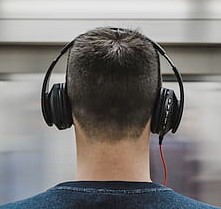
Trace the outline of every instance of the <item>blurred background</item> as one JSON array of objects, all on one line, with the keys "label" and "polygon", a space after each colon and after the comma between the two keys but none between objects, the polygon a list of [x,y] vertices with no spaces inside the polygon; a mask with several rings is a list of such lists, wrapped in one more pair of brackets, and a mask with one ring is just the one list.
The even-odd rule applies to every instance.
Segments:
[{"label": "blurred background", "polygon": [[[0,0],[0,7],[0,204],[29,197],[45,190],[63,181],[73,180],[75,175],[75,139],[73,130],[59,131],[54,128],[48,128],[43,120],[40,109],[40,92],[44,74],[52,60],[59,52],[64,44],[75,38],[78,34],[99,26],[125,27],[139,30],[149,37],[163,45],[183,75],[186,96],[184,116],[178,132],[174,135],[168,134],[164,141],[165,156],[168,164],[169,176],[168,186],[183,194],[208,203],[221,206],[221,156],[220,147],[221,143],[219,134],[221,129],[221,68],[221,1],[217,0],[92,0],[52,0]],[[160,162],[157,136],[153,135],[151,149],[151,176],[154,181],[161,182],[162,178],[162,171]],[[173,74],[165,60],[161,60],[161,64],[164,81],[164,86],[178,90]],[[52,82],[63,82],[66,66],[66,56],[64,56],[58,64],[52,78]]]}]

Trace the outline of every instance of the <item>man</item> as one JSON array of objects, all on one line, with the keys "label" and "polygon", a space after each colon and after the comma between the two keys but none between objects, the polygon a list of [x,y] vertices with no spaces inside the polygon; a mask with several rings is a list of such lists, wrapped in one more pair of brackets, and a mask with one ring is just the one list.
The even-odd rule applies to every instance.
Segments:
[{"label": "man", "polygon": [[99,28],[89,31],[77,38],[69,54],[67,73],[67,92],[71,105],[76,136],[77,154],[77,164],[75,181],[62,183],[37,196],[0,207],[0,209],[19,209],[34,208],[67,209],[71,208],[84,209],[167,209],[194,209],[198,208],[207,209],[217,208],[194,200],[176,193],[171,189],[151,181],[149,161],[150,128],[151,118],[161,83],[161,76],[159,70],[159,61],[157,53],[153,46],[143,35],[136,31],[125,30],[124,32],[105,28]]}]

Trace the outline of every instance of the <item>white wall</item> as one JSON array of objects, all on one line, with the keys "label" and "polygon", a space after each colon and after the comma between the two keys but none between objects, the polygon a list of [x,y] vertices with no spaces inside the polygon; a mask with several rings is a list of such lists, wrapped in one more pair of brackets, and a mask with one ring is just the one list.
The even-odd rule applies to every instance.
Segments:
[{"label": "white wall", "polygon": [[221,43],[221,1],[217,0],[138,0],[73,0],[75,1],[65,0],[61,1],[43,0],[34,1],[28,0],[1,0],[0,5],[0,42],[7,43],[40,43],[68,42],[80,33],[97,26],[116,26],[134,28],[138,28],[150,37],[159,42],[170,43],[204,43],[214,44]]}]

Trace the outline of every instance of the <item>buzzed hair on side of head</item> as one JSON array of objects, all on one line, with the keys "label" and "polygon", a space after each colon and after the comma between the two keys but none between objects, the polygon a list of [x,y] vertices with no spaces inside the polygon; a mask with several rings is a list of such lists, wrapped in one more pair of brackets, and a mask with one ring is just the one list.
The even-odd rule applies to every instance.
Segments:
[{"label": "buzzed hair on side of head", "polygon": [[160,85],[159,59],[158,55],[151,42],[146,39],[144,35],[135,30],[114,30],[108,27],[101,27],[89,31],[77,37],[69,53],[67,72],[67,90],[72,109],[72,114],[88,138],[92,140],[102,141],[106,140],[112,142],[118,141],[127,138],[136,139],[141,135],[147,123],[151,117]]}]

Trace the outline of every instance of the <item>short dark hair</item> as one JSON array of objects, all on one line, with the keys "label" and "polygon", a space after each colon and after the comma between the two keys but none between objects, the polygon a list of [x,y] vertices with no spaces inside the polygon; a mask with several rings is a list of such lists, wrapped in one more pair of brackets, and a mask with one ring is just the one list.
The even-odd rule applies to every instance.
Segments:
[{"label": "short dark hair", "polygon": [[87,137],[101,141],[105,140],[114,141],[126,138],[136,139],[141,135],[152,114],[160,83],[159,59],[158,55],[151,42],[146,39],[144,35],[135,30],[124,29],[124,31],[114,30],[108,27],[101,27],[89,31],[77,37],[72,48],[69,53],[67,72],[67,90],[71,105],[73,115]]}]

